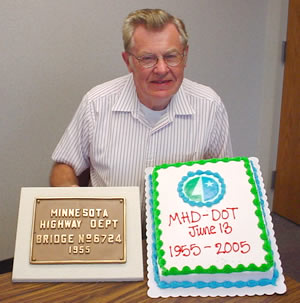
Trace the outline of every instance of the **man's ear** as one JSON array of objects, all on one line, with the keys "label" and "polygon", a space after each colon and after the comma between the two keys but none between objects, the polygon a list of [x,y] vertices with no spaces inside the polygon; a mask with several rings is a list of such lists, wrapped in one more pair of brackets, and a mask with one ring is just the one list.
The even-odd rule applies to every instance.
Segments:
[{"label": "man's ear", "polygon": [[184,53],[185,54],[184,61],[184,65],[186,68],[188,55],[189,48],[188,44],[185,48]]},{"label": "man's ear", "polygon": [[122,52],[122,57],[127,67],[129,72],[132,72],[132,69],[129,58],[130,58],[130,55],[126,52]]}]

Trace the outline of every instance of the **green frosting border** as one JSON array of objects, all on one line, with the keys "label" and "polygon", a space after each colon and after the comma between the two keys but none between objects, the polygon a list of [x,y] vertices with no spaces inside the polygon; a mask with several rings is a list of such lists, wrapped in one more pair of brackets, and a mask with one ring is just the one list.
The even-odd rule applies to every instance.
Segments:
[{"label": "green frosting border", "polygon": [[[273,255],[266,228],[261,208],[259,196],[250,163],[249,159],[246,157],[236,157],[234,158],[212,159],[186,162],[182,163],[168,164],[163,164],[155,167],[152,174],[153,190],[153,221],[156,239],[155,238],[156,244],[158,263],[162,271],[162,275],[166,276],[171,275],[182,275],[196,273],[196,274],[203,273],[207,273],[211,274],[218,273],[228,273],[248,271],[260,271],[264,272],[269,270],[274,265]],[[160,228],[161,221],[159,217],[160,216],[159,203],[159,194],[157,190],[158,182],[157,180],[158,176],[158,171],[161,169],[165,169],[169,167],[180,167],[184,165],[189,166],[196,164],[200,164],[222,162],[228,162],[232,161],[238,161],[236,162],[244,161],[244,165],[246,169],[246,173],[249,177],[249,182],[251,185],[251,191],[254,196],[253,203],[256,207],[255,213],[259,220],[258,226],[261,230],[260,238],[264,241],[263,248],[266,253],[265,257],[266,263],[259,266],[252,263],[247,266],[240,264],[234,268],[228,264],[222,268],[218,268],[214,265],[204,269],[202,266],[198,266],[192,270],[189,266],[186,266],[181,270],[175,267],[168,269],[165,267],[166,261],[164,257],[165,253],[164,249],[162,249],[163,243],[161,236],[163,232]]]}]

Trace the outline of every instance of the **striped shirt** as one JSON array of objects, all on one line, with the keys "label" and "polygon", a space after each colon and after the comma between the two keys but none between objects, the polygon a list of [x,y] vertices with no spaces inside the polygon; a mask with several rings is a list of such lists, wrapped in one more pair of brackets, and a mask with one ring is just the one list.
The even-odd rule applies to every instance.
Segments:
[{"label": "striped shirt", "polygon": [[232,154],[227,114],[223,104],[217,94],[210,88],[185,79],[178,91],[173,97],[165,112],[154,125],[151,125],[140,106],[133,79],[132,73],[95,87],[85,95],[70,124],[61,139],[52,156],[53,161],[67,164],[73,167],[77,176],[90,166],[91,186],[139,186],[143,189],[145,168],[161,164],[231,156]]}]

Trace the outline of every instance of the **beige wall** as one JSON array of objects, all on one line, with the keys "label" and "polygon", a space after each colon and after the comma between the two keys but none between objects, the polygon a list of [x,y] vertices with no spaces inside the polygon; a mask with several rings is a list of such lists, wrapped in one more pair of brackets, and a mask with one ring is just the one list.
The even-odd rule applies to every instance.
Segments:
[{"label": "beige wall", "polygon": [[98,0],[50,0],[0,0],[0,93],[1,99],[0,138],[1,142],[0,155],[1,180],[0,185],[0,260],[13,257],[20,189],[24,186],[48,186],[48,176],[51,165],[50,157],[54,148],[85,92],[96,84],[112,79],[127,72],[121,58],[122,44],[120,31],[123,19],[131,10],[146,7],[159,7],[164,8],[184,19],[190,35],[190,52],[186,74],[189,79],[212,86],[221,96],[229,113],[234,151],[235,155],[258,156],[261,162],[267,186],[269,186],[271,171],[275,168],[283,66],[280,61],[281,40],[285,37],[288,0],[186,0],[147,1],[143,0],[110,1]]}]

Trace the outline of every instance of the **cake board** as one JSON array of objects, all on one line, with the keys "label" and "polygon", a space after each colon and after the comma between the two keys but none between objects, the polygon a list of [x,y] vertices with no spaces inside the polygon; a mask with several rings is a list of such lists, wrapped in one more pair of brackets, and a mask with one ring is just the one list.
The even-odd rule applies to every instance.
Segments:
[{"label": "cake board", "polygon": [[[149,167],[146,171],[146,225],[147,229],[146,233],[147,237],[147,257],[148,279],[148,296],[154,298],[160,297],[197,296],[205,297],[210,296],[214,297],[217,296],[244,296],[263,295],[282,294],[286,291],[279,253],[274,233],[272,221],[268,205],[266,194],[264,187],[261,188],[260,199],[264,202],[262,203],[265,220],[269,233],[269,237],[274,255],[273,255],[278,277],[276,281],[276,285],[272,285],[249,287],[240,287],[242,288],[234,287],[227,288],[221,287],[211,288],[207,287],[199,288],[193,287],[185,288],[181,287],[173,288],[160,288],[154,280],[158,278],[155,275],[155,266],[152,261],[152,253],[155,248],[153,240],[153,223],[151,211],[151,202],[149,177],[154,169]],[[257,172],[257,176],[263,186],[261,173],[259,169],[258,159],[254,158],[250,158],[251,161]]]}]

